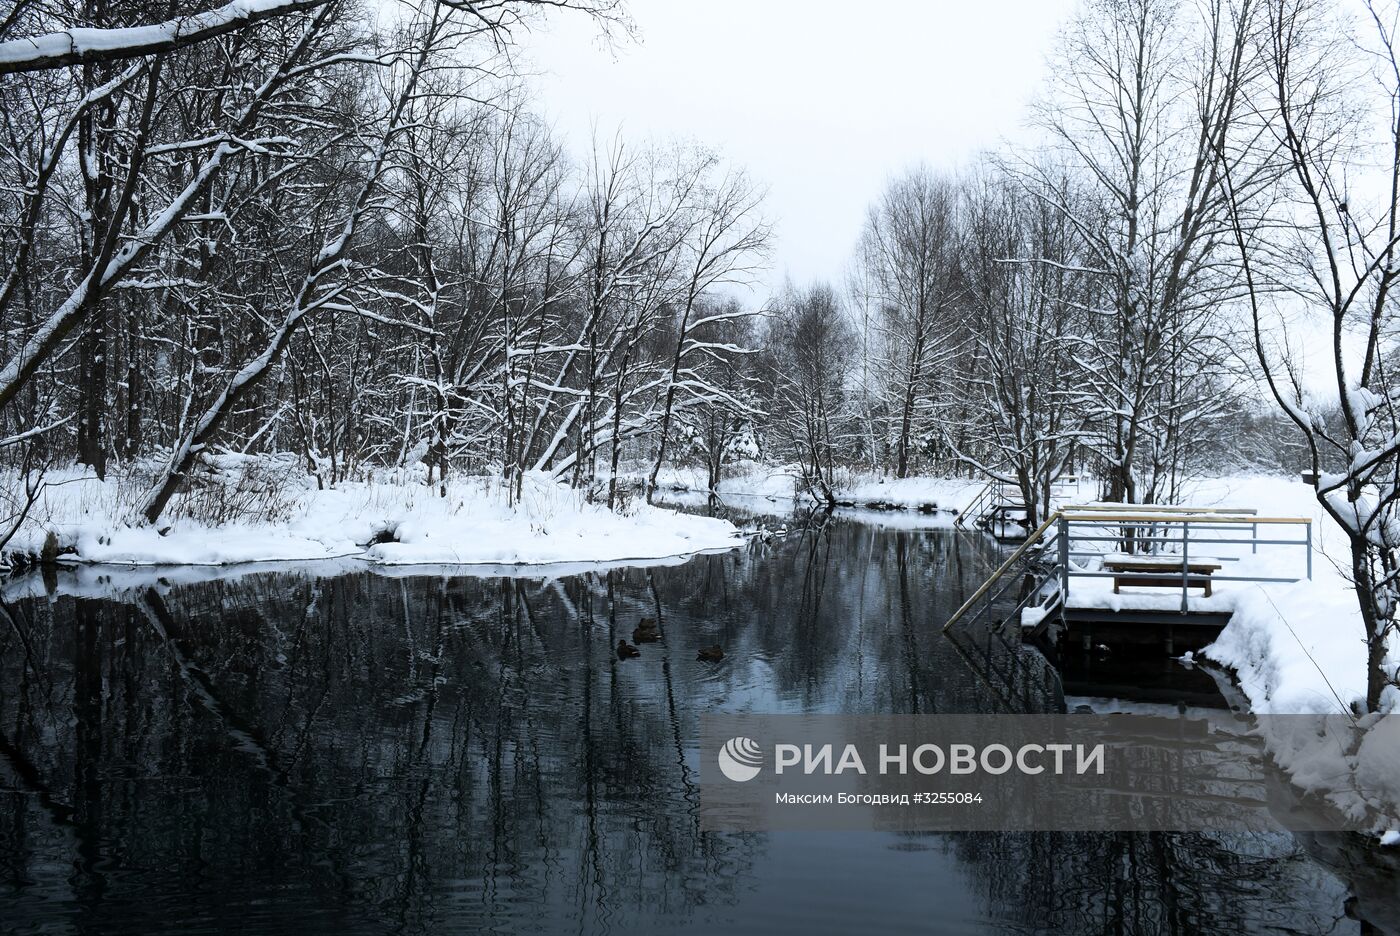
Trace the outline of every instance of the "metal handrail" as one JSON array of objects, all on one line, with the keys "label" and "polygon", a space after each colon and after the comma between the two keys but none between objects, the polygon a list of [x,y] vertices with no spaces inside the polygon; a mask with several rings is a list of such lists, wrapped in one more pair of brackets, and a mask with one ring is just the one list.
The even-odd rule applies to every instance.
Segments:
[{"label": "metal handrail", "polygon": [[982,503],[987,497],[996,483],[995,479],[991,479],[983,486],[968,507],[959,514],[955,521],[955,526],[966,528],[966,519],[971,516],[975,518]]},{"label": "metal handrail", "polygon": [[1096,504],[1066,505],[1065,510],[1086,511],[1121,511],[1127,509],[1138,511],[1147,511],[1165,513],[1195,514],[1206,513],[1252,515],[1256,514],[1257,510],[1253,508],[1233,508],[1193,507],[1176,505],[1095,503]]},{"label": "metal handrail", "polygon": [[979,490],[977,494],[964,510],[960,512],[954,523],[955,527],[966,528],[969,522],[975,522],[987,512],[987,506],[993,502],[997,502],[999,506],[1006,503],[1012,506],[1024,506],[1007,501],[1007,490],[1012,491],[1014,497],[1021,497],[1020,491],[1015,483],[996,478],[990,478]]},{"label": "metal handrail", "polygon": [[1165,525],[1166,524],[1197,524],[1212,523],[1241,525],[1262,524],[1311,524],[1311,518],[1295,517],[1274,517],[1234,516],[1226,514],[1192,514],[1180,516],[1114,514],[1109,516],[1080,515],[1069,512],[1082,508],[1072,507],[1058,512],[1068,521],[1098,523],[1106,526],[1126,524]]},{"label": "metal handrail", "polygon": [[[1068,596],[1054,568],[1042,568],[1040,577],[1013,609],[1007,619],[1023,623],[1023,612],[1032,607],[1047,609],[1047,615],[1054,607],[1063,607],[1067,602]],[[1046,595],[1045,588],[1053,582],[1055,587],[1053,596]],[[1050,600],[1042,603],[1038,600],[1046,597]]]},{"label": "metal handrail", "polygon": [[1017,560],[1029,550],[1061,516],[1057,511],[1049,517],[1012,553],[968,600],[960,607],[943,627],[944,634],[975,604],[979,601],[1006,572],[1012,567]]}]

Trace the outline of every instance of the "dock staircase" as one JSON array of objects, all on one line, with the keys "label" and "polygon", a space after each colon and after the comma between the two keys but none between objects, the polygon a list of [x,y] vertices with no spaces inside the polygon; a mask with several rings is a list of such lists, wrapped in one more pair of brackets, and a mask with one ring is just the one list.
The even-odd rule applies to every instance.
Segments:
[{"label": "dock staircase", "polygon": [[943,631],[948,634],[958,623],[970,624],[979,623],[997,632],[1021,632],[1028,622],[1034,622],[1034,628],[1038,633],[1063,618],[1067,595],[1067,577],[1065,573],[1069,558],[1060,554],[1069,541],[1061,539],[1058,512],[1032,531],[945,624]]},{"label": "dock staircase", "polygon": [[[966,509],[959,513],[954,525],[960,528],[979,528],[1004,541],[1019,541],[1030,531],[1026,520],[1030,514],[1019,486],[994,477],[984,485]],[[1060,503],[1075,497],[1078,492],[1078,477],[1066,476],[1052,483],[1051,504]]]},{"label": "dock staircase", "polygon": [[[980,489],[973,501],[956,517],[955,526],[962,528],[974,527],[988,531],[1003,538],[1010,525],[1021,526],[1016,521],[1025,517],[1026,507],[1018,487],[998,479],[991,479]],[[1025,532],[1021,527],[1017,532]]]}]

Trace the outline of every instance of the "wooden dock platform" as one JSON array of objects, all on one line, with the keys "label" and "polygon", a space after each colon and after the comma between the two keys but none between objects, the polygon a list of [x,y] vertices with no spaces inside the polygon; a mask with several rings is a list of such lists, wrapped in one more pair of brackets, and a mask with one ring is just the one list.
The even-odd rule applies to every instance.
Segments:
[{"label": "wooden dock platform", "polygon": [[[1312,575],[1312,520],[1298,517],[1261,517],[1249,508],[1193,508],[1158,505],[1089,504],[1063,507],[1031,533],[945,625],[944,632],[979,621],[984,625],[1019,632],[1024,639],[1051,643],[1159,647],[1173,655],[1210,644],[1230,619],[1240,594],[1260,583],[1296,581]],[[1260,550],[1297,550],[1297,576],[1278,576],[1278,561],[1260,562]]]}]

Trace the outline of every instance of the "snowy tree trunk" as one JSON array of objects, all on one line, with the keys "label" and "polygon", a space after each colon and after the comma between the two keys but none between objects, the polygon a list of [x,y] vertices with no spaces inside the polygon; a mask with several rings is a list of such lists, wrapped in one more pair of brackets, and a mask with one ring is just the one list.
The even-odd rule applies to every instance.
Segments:
[{"label": "snowy tree trunk", "polygon": [[1394,684],[1394,678],[1387,668],[1388,638],[1397,628],[1393,596],[1376,575],[1379,566],[1382,579],[1388,573],[1393,582],[1395,572],[1393,552],[1378,548],[1362,537],[1353,536],[1351,540],[1352,576],[1356,588],[1367,647],[1367,673],[1366,710],[1370,712],[1380,711],[1384,692]]}]

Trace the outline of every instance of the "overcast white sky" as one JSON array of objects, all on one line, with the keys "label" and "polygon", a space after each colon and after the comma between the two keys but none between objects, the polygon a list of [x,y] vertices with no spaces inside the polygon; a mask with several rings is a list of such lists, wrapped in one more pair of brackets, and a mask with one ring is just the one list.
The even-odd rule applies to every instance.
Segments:
[{"label": "overcast white sky", "polygon": [[767,211],[778,227],[770,286],[789,273],[796,281],[842,279],[867,209],[889,176],[914,163],[953,168],[1007,138],[1025,136],[1026,105],[1036,92],[1058,26],[1073,9],[1075,0],[863,0],[857,3],[822,0],[628,0],[639,38],[618,43],[611,52],[599,46],[596,27],[579,15],[552,15],[547,27],[525,38],[541,106],[576,153],[585,152],[594,122],[606,136],[620,123],[627,138],[690,137],[715,147],[770,188]]}]

